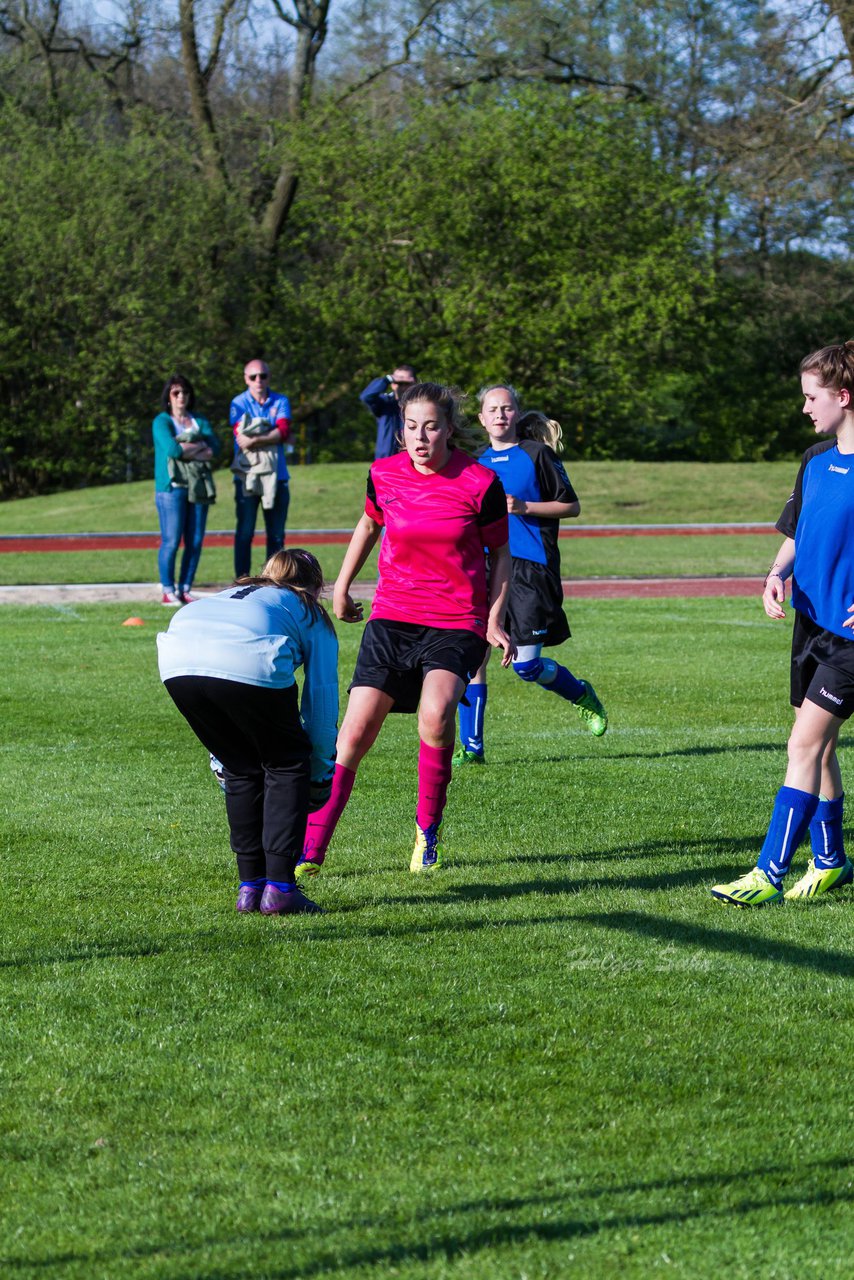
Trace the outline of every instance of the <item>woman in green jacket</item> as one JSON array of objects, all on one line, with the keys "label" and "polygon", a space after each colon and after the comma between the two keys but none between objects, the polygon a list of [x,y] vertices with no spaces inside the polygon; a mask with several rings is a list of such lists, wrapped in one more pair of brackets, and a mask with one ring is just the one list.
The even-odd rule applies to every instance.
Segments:
[{"label": "woman in green jacket", "polygon": [[[219,453],[220,445],[207,420],[192,413],[195,401],[194,391],[189,379],[176,373],[166,381],[161,398],[162,410],[152,423],[155,459],[155,501],[160,524],[161,540],[158,556],[158,565],[163,605],[172,607],[191,602],[191,590],[201,553],[210,499],[203,501],[193,501],[193,494],[187,485],[176,482],[174,462],[207,462]],[[178,550],[183,540],[183,550],[180,572],[176,586],[175,567]]]}]

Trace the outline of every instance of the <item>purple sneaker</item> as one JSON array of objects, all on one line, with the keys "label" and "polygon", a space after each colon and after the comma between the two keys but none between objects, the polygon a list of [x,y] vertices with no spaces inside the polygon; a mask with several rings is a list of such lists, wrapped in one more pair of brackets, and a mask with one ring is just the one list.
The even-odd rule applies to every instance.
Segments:
[{"label": "purple sneaker", "polygon": [[306,897],[298,887],[288,891],[282,891],[269,882],[264,889],[260,904],[261,913],[267,915],[274,915],[301,913],[323,913],[323,908]]},{"label": "purple sneaker", "polygon": [[236,910],[240,913],[251,913],[259,911],[265,886],[261,884],[243,883],[240,887],[236,903]]}]

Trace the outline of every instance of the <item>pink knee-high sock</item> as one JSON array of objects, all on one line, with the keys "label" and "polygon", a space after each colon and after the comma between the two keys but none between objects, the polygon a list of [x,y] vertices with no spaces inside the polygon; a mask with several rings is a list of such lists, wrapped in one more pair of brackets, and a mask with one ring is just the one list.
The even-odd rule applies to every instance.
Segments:
[{"label": "pink knee-high sock", "polygon": [[420,746],[418,771],[419,777],[418,799],[416,819],[422,830],[441,821],[446,802],[447,790],[452,774],[452,766],[453,746],[435,748],[421,741]]},{"label": "pink knee-high sock", "polygon": [[342,813],[351,795],[356,775],[355,771],[336,763],[334,771],[330,798],[322,808],[309,815],[303,852],[304,857],[307,861],[322,863],[334,831]]}]

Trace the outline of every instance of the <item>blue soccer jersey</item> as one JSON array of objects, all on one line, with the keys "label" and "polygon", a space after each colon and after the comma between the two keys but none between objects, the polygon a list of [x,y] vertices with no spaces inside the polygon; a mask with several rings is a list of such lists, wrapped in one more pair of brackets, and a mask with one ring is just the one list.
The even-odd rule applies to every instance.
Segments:
[{"label": "blue soccer jersey", "polygon": [[793,491],[776,525],[780,533],[795,540],[795,561],[791,597],[793,607],[825,630],[851,641],[851,630],[843,630],[843,623],[850,617],[848,610],[854,599],[854,454],[841,454],[835,440],[816,444],[804,454]]},{"label": "blue soccer jersey", "polygon": [[[553,450],[543,442],[524,440],[507,449],[497,449],[490,445],[478,458],[479,462],[497,475],[505,491],[518,499],[533,502],[557,501],[562,502],[576,502],[577,497],[563,465]],[[559,519],[511,514],[509,518],[510,535],[509,544],[512,557],[554,566],[559,565],[558,537]]]}]

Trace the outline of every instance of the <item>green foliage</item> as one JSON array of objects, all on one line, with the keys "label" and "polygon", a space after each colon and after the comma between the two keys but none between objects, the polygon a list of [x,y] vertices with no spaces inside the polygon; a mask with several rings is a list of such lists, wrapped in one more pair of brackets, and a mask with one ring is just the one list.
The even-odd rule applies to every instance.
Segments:
[{"label": "green foliage", "polygon": [[367,372],[406,357],[426,374],[471,388],[501,376],[519,385],[530,403],[542,404],[565,421],[569,446],[589,457],[634,454],[644,446],[643,424],[653,431],[689,368],[702,315],[715,283],[701,243],[704,209],[698,188],[668,173],[655,156],[648,112],[629,104],[611,105],[593,97],[572,103],[550,89],[530,89],[416,106],[391,139],[384,122],[337,120],[303,157],[303,179],[314,194],[294,214],[294,230],[278,281],[285,312],[307,304],[329,338],[329,359],[339,377],[354,360]]},{"label": "green foliage", "polygon": [[0,114],[0,280],[0,391],[8,408],[0,433],[0,492],[25,493],[87,481],[118,479],[150,456],[150,425],[166,375],[177,366],[197,380],[206,395],[226,396],[217,376],[219,360],[237,361],[226,319],[226,302],[236,286],[234,244],[240,228],[227,206],[214,202],[195,178],[179,137],[149,131],[141,117],[124,133],[65,120],[53,127],[34,122],[7,103]]},{"label": "green foliage", "polygon": [[[404,359],[426,375],[473,390],[483,382],[505,377],[563,422],[568,454],[580,458],[757,459],[787,454],[800,446],[795,369],[804,350],[845,335],[853,279],[850,261],[772,245],[759,251],[717,233],[726,197],[669,146],[670,121],[637,98],[616,99],[553,85],[481,86],[451,97],[420,89],[381,110],[375,98],[338,112],[326,98],[286,128],[275,122],[260,139],[258,113],[242,117],[235,104],[223,136],[233,150],[234,190],[203,180],[192,132],[176,114],[136,105],[117,113],[68,77],[42,102],[30,81],[12,79],[0,114],[0,388],[7,409],[0,422],[0,498],[151,475],[150,425],[165,376],[177,366],[196,381],[199,407],[224,434],[228,402],[242,387],[240,368],[251,353],[263,353],[295,406],[299,460],[367,459],[372,453],[373,421],[356,397],[366,381]],[[300,178],[286,231],[275,253],[264,248],[256,221],[264,193],[287,160]],[[797,205],[818,235],[830,206],[811,214],[799,195],[787,224],[793,230]]]}]

